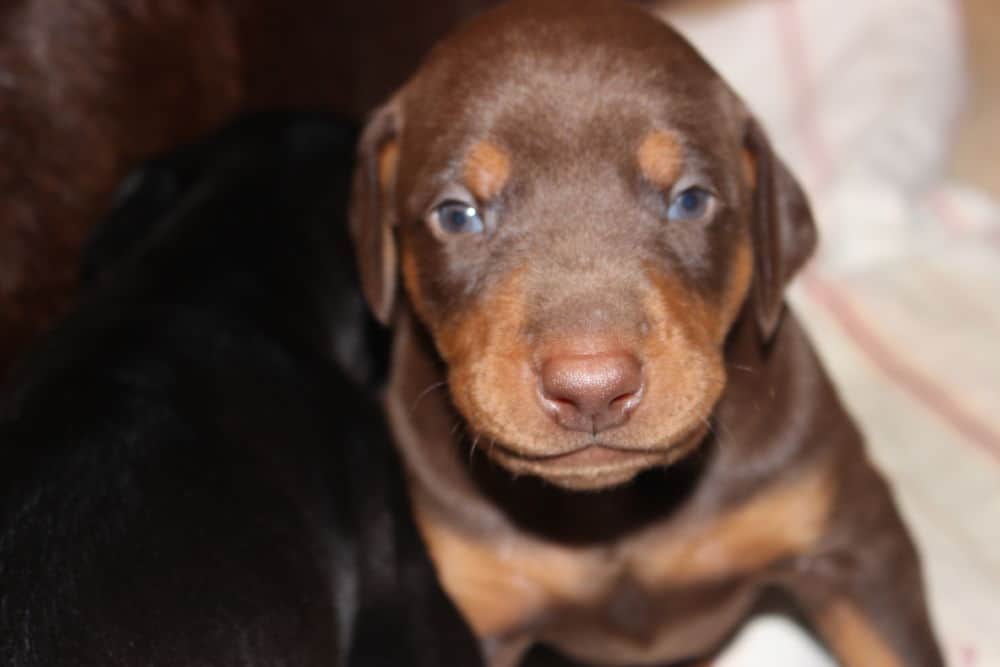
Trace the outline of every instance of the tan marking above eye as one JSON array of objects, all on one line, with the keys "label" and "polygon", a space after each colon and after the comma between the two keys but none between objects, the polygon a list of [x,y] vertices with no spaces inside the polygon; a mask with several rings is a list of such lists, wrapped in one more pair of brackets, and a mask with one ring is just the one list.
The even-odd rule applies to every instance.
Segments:
[{"label": "tan marking above eye", "polygon": [[480,202],[490,201],[500,193],[510,178],[511,170],[511,159],[506,151],[491,141],[483,140],[473,146],[465,161],[463,177],[467,187]]},{"label": "tan marking above eye", "polygon": [[683,166],[683,157],[681,144],[674,133],[657,129],[646,136],[640,145],[637,152],[637,161],[644,177],[654,185],[665,190],[672,187],[681,174]]}]

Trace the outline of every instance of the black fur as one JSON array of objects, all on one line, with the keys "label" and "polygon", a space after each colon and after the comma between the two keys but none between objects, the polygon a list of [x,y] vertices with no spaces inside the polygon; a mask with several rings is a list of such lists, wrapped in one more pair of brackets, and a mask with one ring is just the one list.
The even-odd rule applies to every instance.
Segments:
[{"label": "black fur", "polygon": [[353,130],[324,116],[279,114],[248,118],[210,140],[153,163],[135,176],[92,243],[83,270],[93,285],[83,305],[33,352],[0,403],[0,664],[18,667],[252,665],[478,665],[476,643],[441,590],[410,518],[402,476],[370,386],[378,381],[367,318],[356,287],[343,220],[355,138]]}]

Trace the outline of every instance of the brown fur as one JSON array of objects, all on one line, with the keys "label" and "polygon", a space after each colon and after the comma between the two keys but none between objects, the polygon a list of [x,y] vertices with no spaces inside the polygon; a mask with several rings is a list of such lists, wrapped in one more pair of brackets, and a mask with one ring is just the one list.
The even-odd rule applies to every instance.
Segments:
[{"label": "brown fur", "polygon": [[[517,0],[480,18],[435,48],[419,71],[374,118],[361,148],[362,175],[387,139],[400,142],[391,207],[356,211],[352,223],[365,281],[395,281],[396,267],[379,264],[379,243],[398,243],[402,250],[403,294],[369,289],[374,309],[397,329],[388,400],[391,421],[410,474],[415,509],[444,585],[477,630],[494,665],[514,664],[531,643],[544,643],[587,665],[664,664],[709,656],[734,631],[766,587],[779,586],[793,597],[849,667],[863,667],[889,652],[908,666],[941,667],[923,603],[917,557],[884,486],[794,318],[784,307],[782,290],[811,253],[816,236],[806,200],[747,110],[691,48],[671,30],[634,8],[611,0]],[[578,374],[624,357],[640,369],[641,386],[628,390],[634,408],[610,428],[570,429],[542,401],[543,376],[552,359],[571,359]],[[427,212],[465,192],[484,220],[483,233],[442,234]],[[700,219],[671,219],[667,213],[678,190],[695,186],[715,195]],[[832,604],[850,604],[870,634],[855,646],[841,649],[842,614],[830,622]]]}]

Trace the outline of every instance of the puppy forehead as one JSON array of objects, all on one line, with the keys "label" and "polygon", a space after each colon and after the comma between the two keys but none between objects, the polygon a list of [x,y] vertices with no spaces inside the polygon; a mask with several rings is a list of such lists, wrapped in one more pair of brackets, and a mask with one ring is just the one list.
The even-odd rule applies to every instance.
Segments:
[{"label": "puppy forehead", "polygon": [[695,138],[703,128],[709,135],[728,125],[738,106],[725,84],[712,71],[700,76],[684,71],[683,67],[673,73],[657,64],[613,67],[599,59],[582,57],[562,62],[536,62],[537,58],[513,56],[487,75],[430,80],[435,86],[422,86],[420,77],[408,88],[405,103],[406,124],[426,140],[435,143],[452,138],[487,137],[501,133],[513,137],[547,137],[547,145],[581,139],[599,140],[602,134],[615,133],[612,139],[623,139],[628,134],[644,134],[652,127],[675,129]]},{"label": "puppy forehead", "polygon": [[566,125],[609,107],[630,107],[664,115],[696,113],[715,98],[721,83],[714,71],[683,37],[657,18],[621,0],[534,0],[510,2],[486,13],[438,44],[406,87],[406,96],[421,119],[407,118],[436,136],[456,126],[493,125],[499,116],[550,115],[555,111]]},{"label": "puppy forehead", "polygon": [[670,69],[680,65],[712,71],[691,45],[676,31],[658,18],[630,3],[619,0],[513,0],[483,13],[438,43],[424,63],[424,69],[432,68],[445,73],[451,79],[455,70],[473,71],[479,78],[521,59],[540,63],[553,56],[571,62],[596,56],[612,70],[639,63],[659,63]]}]

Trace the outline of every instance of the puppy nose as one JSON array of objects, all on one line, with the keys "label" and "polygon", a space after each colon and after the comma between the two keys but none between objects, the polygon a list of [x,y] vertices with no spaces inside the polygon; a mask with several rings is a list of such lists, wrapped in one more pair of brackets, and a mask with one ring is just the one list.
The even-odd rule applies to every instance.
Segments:
[{"label": "puppy nose", "polygon": [[587,355],[553,356],[545,360],[539,369],[542,405],[558,424],[570,430],[598,433],[624,424],[639,403],[642,386],[642,368],[640,363],[631,353],[614,352]]}]

